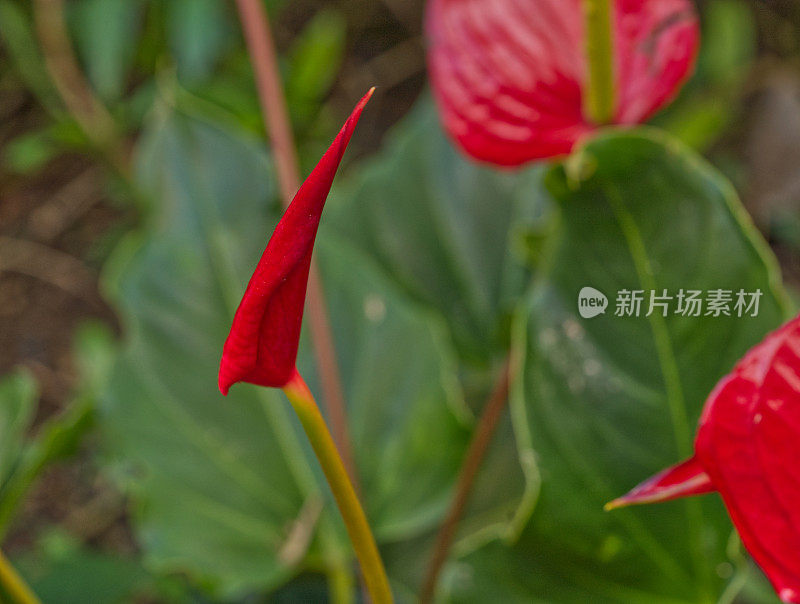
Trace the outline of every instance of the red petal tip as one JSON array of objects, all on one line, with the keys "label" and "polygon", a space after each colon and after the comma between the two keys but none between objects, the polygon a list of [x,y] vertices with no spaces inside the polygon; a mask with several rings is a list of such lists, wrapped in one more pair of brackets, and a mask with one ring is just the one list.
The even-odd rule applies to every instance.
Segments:
[{"label": "red petal tip", "polygon": [[694,457],[684,462],[662,471],[636,487],[627,494],[608,503],[603,507],[607,511],[626,506],[666,501],[681,497],[709,493],[715,490],[709,477]]},{"label": "red petal tip", "polygon": [[367,92],[360,100],[357,104],[354,110],[350,119],[353,119],[354,116],[356,120],[359,118],[362,111],[373,95],[377,87],[373,86]]}]

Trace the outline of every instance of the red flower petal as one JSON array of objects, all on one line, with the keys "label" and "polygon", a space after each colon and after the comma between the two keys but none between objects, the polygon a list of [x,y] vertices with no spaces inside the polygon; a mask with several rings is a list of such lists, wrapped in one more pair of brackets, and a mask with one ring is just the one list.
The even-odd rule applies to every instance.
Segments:
[{"label": "red flower petal", "polygon": [[[517,165],[534,159],[567,154],[581,137],[595,129],[582,113],[582,98],[586,80],[586,71],[581,0],[430,0],[426,22],[430,48],[428,58],[432,81],[445,129],[472,157],[503,165]],[[614,23],[617,102],[614,123],[633,124],[644,120],[672,98],[692,69],[699,42],[698,24],[691,0],[616,0]]]},{"label": "red flower petal", "polygon": [[697,457],[720,492],[744,544],[772,582],[781,598],[787,602],[800,602],[800,319],[795,319],[772,334],[745,356],[729,377],[719,384],[707,403],[696,441]]},{"label": "red flower petal", "polygon": [[688,460],[661,472],[639,485],[625,495],[607,504],[605,508],[609,510],[629,505],[650,503],[666,501],[686,496],[709,493],[715,490],[708,475],[694,457]]},{"label": "red flower petal", "polygon": [[308,277],[314,242],[322,211],[336,172],[363,109],[372,94],[371,90],[360,101],[327,151],[297,193],[278,224],[257,266],[236,312],[230,332],[224,346],[219,375],[219,389],[226,396],[231,385],[240,381],[271,387],[282,387],[289,381],[294,373]]},{"label": "red flower petal", "polygon": [[[764,341],[749,351],[728,376],[719,382],[706,403],[695,444],[696,457],[647,481],[608,506],[666,500],[675,496],[696,494],[714,489],[719,491],[745,546],[767,575],[783,601],[800,603],[800,316],[766,337]],[[695,489],[702,475],[711,480],[699,490]]]}]

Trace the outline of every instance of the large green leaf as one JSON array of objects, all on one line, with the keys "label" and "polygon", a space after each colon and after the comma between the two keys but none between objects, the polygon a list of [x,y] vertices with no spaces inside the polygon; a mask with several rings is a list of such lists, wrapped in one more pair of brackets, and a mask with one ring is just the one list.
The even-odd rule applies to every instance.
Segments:
[{"label": "large green leaf", "polygon": [[[424,97],[397,128],[381,153],[363,163],[345,183],[334,190],[323,230],[338,234],[369,255],[385,275],[411,297],[440,318],[459,353],[461,382],[470,408],[479,414],[500,368],[490,361],[508,353],[508,316],[528,285],[529,270],[523,263],[525,236],[547,223],[548,209],[540,168],[514,173],[503,173],[464,159],[443,135],[431,100]],[[538,480],[530,451],[516,448],[510,422],[504,416],[478,474],[454,549],[461,554],[497,537],[515,535],[526,520],[535,499]],[[401,569],[409,585],[419,585],[432,541],[417,543],[414,556],[399,556],[394,569]]]},{"label": "large green leaf", "polygon": [[[605,134],[548,175],[547,183],[563,212],[560,230],[551,242],[548,271],[537,282],[515,328],[515,346],[525,360],[511,400],[521,442],[535,449],[542,477],[541,494],[533,519],[519,543],[507,551],[496,544],[450,569],[449,584],[454,602],[481,602],[490,593],[504,602],[715,602],[735,562],[725,555],[732,528],[717,495],[606,513],[602,505],[659,470],[690,455],[694,429],[706,396],[736,360],[787,316],[774,260],[747,218],[730,186],[687,149],[650,131]],[[640,317],[615,317],[615,300],[618,290],[666,290],[675,294],[681,289],[763,291],[757,317],[683,317],[658,311],[646,318],[647,302]],[[589,285],[610,297],[606,313],[585,320],[578,313],[578,292]]]},{"label": "large green leaf", "polygon": [[[362,164],[344,184],[334,189],[323,231],[337,234],[368,255],[389,279],[443,322],[459,353],[461,382],[470,408],[480,412],[500,368],[490,360],[508,353],[508,316],[527,286],[530,271],[524,264],[526,237],[547,223],[548,207],[539,168],[516,173],[501,173],[463,158],[443,136],[432,102],[424,97],[397,128],[382,152]],[[454,549],[460,555],[494,538],[516,535],[527,518],[536,497],[538,478],[530,449],[516,448],[511,423],[504,416],[478,474]],[[414,543],[412,555],[390,553],[392,571],[404,577],[406,585],[418,587],[433,543],[430,538]],[[391,363],[403,366],[396,358]]]},{"label": "large green leaf", "polygon": [[[153,212],[143,233],[120,250],[108,273],[109,288],[125,322],[126,341],[103,398],[102,419],[109,447],[136,505],[135,524],[149,564],[155,569],[187,572],[220,595],[236,595],[252,589],[274,587],[299,571],[304,550],[303,526],[319,516],[319,501],[326,501],[310,553],[314,569],[348,561],[350,551],[337,514],[297,422],[279,392],[240,384],[224,399],[215,386],[219,357],[235,307],[274,223],[269,160],[259,145],[236,132],[161,106],[138,149],[140,185],[153,197]],[[411,303],[357,251],[331,233],[321,235],[318,249],[345,389],[352,434],[366,507],[380,542],[392,542],[431,530],[442,514],[469,434],[450,409],[461,405],[452,356],[438,322]],[[317,394],[308,342],[302,342],[300,364]]]},{"label": "large green leaf", "polygon": [[208,125],[172,116],[165,106],[146,134],[138,152],[140,183],[152,195],[155,208],[146,232],[119,251],[109,270],[109,287],[124,316],[127,342],[103,397],[102,418],[112,455],[130,464],[129,486],[138,505],[137,526],[148,563],[159,569],[184,569],[225,591],[234,592],[254,584],[273,585],[290,576],[293,570],[276,555],[303,503],[314,489],[309,467],[300,450],[287,411],[276,394],[241,388],[224,400],[215,388],[215,376],[228,318],[248,262],[269,226],[265,205],[272,197],[268,159],[255,143],[230,137]]},{"label": "large green leaf", "polygon": [[[337,360],[347,395],[347,414],[368,514],[377,538],[384,541],[402,540],[434,527],[449,501],[450,489],[466,445],[467,430],[456,418],[463,405],[455,374],[455,364],[441,328],[423,313],[404,302],[397,289],[361,255],[336,236],[326,236],[319,241],[317,249],[326,288],[326,301],[333,323],[334,340],[337,344]],[[310,342],[305,342],[299,368],[316,383]],[[313,387],[323,405],[322,388]]]},{"label": "large green leaf", "polygon": [[376,259],[384,270],[412,296],[439,312],[448,322],[453,337],[463,357],[484,362],[494,354],[508,349],[503,319],[526,285],[527,277],[512,253],[515,228],[542,211],[541,171],[537,169],[513,173],[505,173],[478,165],[462,157],[443,136],[432,102],[425,99],[396,132],[384,151],[360,171],[357,176],[338,192],[341,199],[331,216],[341,232]]}]

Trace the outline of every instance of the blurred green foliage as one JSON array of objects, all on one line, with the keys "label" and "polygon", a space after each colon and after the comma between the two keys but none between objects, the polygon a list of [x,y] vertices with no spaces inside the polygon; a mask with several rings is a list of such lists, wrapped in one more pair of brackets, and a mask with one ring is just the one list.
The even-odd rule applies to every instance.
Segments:
[{"label": "blurred green foliage", "polygon": [[93,552],[65,533],[55,530],[49,534],[43,535],[32,550],[15,561],[32,588],[44,603],[63,604],[112,604],[122,601],[131,601],[134,597],[153,596],[159,591],[165,596],[164,590],[157,590],[156,581],[143,568],[137,559],[131,556],[126,556]]},{"label": "blurred green foliage", "polygon": [[25,436],[33,420],[36,406],[36,385],[29,373],[18,371],[4,377],[0,385],[0,412],[2,416],[0,422],[0,485],[6,485],[9,478],[19,463],[19,453],[22,449]]},{"label": "blurred green foliage", "polygon": [[710,0],[705,7],[702,23],[702,45],[695,74],[681,92],[678,101],[654,118],[653,122],[668,131],[693,148],[703,152],[708,151],[727,130],[742,111],[741,87],[753,66],[756,56],[756,31],[753,23],[751,3],[741,0]]},{"label": "blurred green foliage", "polygon": [[[752,4],[741,0],[703,2],[703,46],[697,72],[672,106],[653,121],[685,144],[648,132],[606,135],[545,177],[542,166],[508,174],[465,160],[442,135],[431,100],[424,95],[375,156],[347,165],[330,198],[317,248],[341,367],[363,497],[400,601],[413,601],[475,420],[500,362],[510,348],[523,369],[512,387],[512,403],[483,467],[443,580],[441,600],[472,602],[686,602],[775,600],[739,547],[731,547],[729,522],[717,498],[604,514],[601,504],[684,455],[706,393],[744,351],[786,315],[772,257],[727,183],[695,154],[716,152],[743,111],[743,88],[759,51]],[[242,385],[224,400],[214,386],[219,355],[236,302],[278,216],[279,204],[251,69],[232,4],[223,0],[75,0],[67,3],[66,27],[92,91],[134,143],[135,170],[115,177],[121,203],[136,199],[139,225],[116,241],[101,282],[123,325],[120,342],[98,325],[80,331],[75,350],[82,377],[68,412],[34,428],[36,384],[23,370],[0,381],[0,534],[4,533],[28,488],[47,463],[73,452],[89,427],[102,444],[93,449],[95,461],[130,500],[132,528],[141,551],[135,556],[97,551],[55,530],[37,537],[18,563],[46,602],[243,602],[323,601],[344,573],[354,584],[353,561],[339,518],[304,438],[279,393]],[[280,61],[303,166],[313,166],[340,124],[339,75],[351,50],[348,40],[358,2],[330,3],[291,26]],[[31,176],[64,151],[100,153],[66,110],[47,70],[29,2],[0,0],[0,34],[10,66],[51,117],[48,123],[18,134],[1,152],[4,167]],[[621,319],[606,315],[588,322],[576,317],[575,293],[587,284],[611,294],[622,288],[761,288],[765,293],[758,319]],[[301,342],[300,368],[319,392],[309,341]],[[785,240],[799,239],[795,216],[782,221]],[[286,3],[266,2],[279,20]]]},{"label": "blurred green foliage", "polygon": [[80,398],[64,413],[49,420],[39,427],[32,438],[25,438],[32,429],[37,405],[36,385],[31,376],[21,370],[4,377],[0,385],[0,430],[2,434],[0,454],[0,538],[6,535],[15,512],[35,479],[48,464],[72,454],[79,445],[81,439],[90,428],[93,420],[92,404]]},{"label": "blurred green foliage", "polygon": [[124,93],[130,71],[133,64],[141,30],[144,3],[137,0],[86,0],[82,2],[70,5],[72,9],[69,18],[70,31],[73,35],[78,53],[90,82],[100,98],[107,102],[118,101]]}]

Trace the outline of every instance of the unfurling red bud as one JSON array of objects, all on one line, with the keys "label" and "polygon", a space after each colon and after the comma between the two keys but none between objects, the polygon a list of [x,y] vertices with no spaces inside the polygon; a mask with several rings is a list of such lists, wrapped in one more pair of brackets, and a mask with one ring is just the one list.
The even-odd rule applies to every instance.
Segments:
[{"label": "unfurling red bud", "polygon": [[234,318],[230,332],[224,346],[219,373],[219,389],[226,396],[231,385],[240,381],[271,387],[284,387],[294,375],[308,278],[314,243],[322,211],[338,167],[363,109],[373,93],[371,89],[359,102],[330,147],[299,190],[276,227],[248,285]]}]

